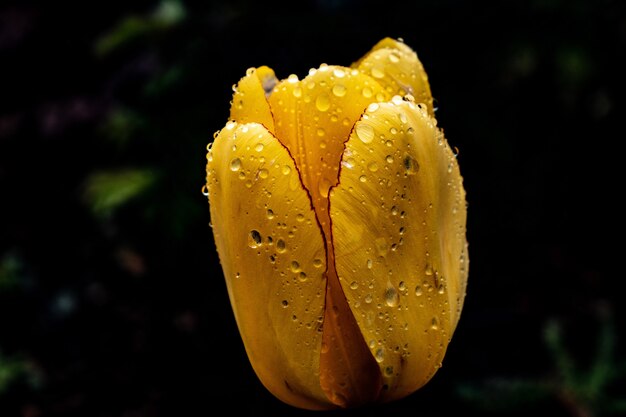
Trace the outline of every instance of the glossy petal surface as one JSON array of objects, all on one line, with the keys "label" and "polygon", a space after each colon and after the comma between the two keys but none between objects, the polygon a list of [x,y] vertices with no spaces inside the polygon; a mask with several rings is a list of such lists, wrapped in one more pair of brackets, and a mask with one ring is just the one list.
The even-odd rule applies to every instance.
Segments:
[{"label": "glossy petal surface", "polygon": [[207,181],[214,236],[234,313],[244,344],[252,365],[264,385],[281,400],[298,407],[315,409],[332,407],[320,387],[319,365],[322,339],[321,327],[324,308],[326,256],[323,236],[314,214],[309,196],[302,186],[295,164],[284,146],[259,123],[239,124],[230,121],[216,138],[208,156]]},{"label": "glossy petal surface", "polygon": [[378,83],[382,85],[389,96],[398,95],[403,97],[407,94],[412,95],[417,103],[422,103],[427,105],[429,115],[434,116],[432,95],[427,75],[421,62],[414,51],[402,42],[386,37],[373,47],[371,51],[353,65],[365,74],[371,75]]},{"label": "glossy petal surface", "polygon": [[356,126],[347,143],[343,157],[339,185],[331,192],[330,205],[336,268],[344,293],[364,337],[382,372],[384,385],[380,400],[385,401],[404,397],[426,383],[440,366],[450,338],[458,320],[467,278],[465,228],[466,219],[465,196],[456,160],[441,132],[425,109],[397,97],[390,103],[372,104]]},{"label": "glossy petal surface", "polygon": [[265,66],[257,68],[250,68],[235,87],[230,113],[231,119],[240,123],[246,123],[253,122],[263,124],[269,132],[274,132],[274,121],[266,97],[278,81],[275,76],[273,70]]}]

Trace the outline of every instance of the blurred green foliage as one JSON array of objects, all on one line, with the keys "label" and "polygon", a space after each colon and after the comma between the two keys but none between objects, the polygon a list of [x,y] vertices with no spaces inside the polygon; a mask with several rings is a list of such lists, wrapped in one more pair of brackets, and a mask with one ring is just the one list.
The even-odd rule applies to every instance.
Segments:
[{"label": "blurred green foliage", "polygon": [[162,0],[158,6],[152,13],[142,16],[126,16],[113,28],[96,42],[94,48],[96,54],[102,57],[114,51],[118,48],[128,44],[140,37],[170,28],[179,23],[185,18],[186,12],[185,8],[182,2],[175,0]]},{"label": "blurred green foliage", "polygon": [[129,168],[119,170],[95,172],[90,174],[85,181],[84,188],[84,200],[89,206],[92,212],[98,217],[105,218],[110,215],[116,209],[146,191],[155,182],[157,175],[155,171],[148,169],[144,169]]},{"label": "blurred green foliage", "polygon": [[554,368],[549,373],[533,378],[519,378],[507,377],[491,378],[480,383],[461,384],[457,390],[458,394],[476,408],[491,412],[505,412],[512,409],[521,409],[531,412],[549,401],[559,402],[574,416],[581,417],[621,415],[626,412],[626,399],[618,388],[626,385],[626,360],[616,357],[616,333],[612,318],[604,311],[600,316],[595,351],[585,367],[578,362],[583,358],[575,358],[570,352],[566,344],[563,325],[556,319],[549,320],[544,327],[544,340],[546,348],[550,353]]}]

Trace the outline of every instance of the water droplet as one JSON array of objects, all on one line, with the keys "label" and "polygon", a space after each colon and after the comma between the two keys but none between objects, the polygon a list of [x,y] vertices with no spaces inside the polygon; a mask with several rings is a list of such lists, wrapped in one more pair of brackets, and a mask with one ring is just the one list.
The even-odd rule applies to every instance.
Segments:
[{"label": "water droplet", "polygon": [[249,247],[253,248],[257,248],[257,247],[262,245],[262,237],[259,231],[253,229],[253,230],[250,231],[249,236],[248,243]]},{"label": "water droplet", "polygon": [[255,146],[255,150],[258,152],[262,152],[264,148],[264,145],[261,143],[257,143]]},{"label": "water droplet", "polygon": [[231,161],[230,165],[230,169],[235,172],[240,170],[241,166],[241,161],[239,158],[235,158]]},{"label": "water droplet", "polygon": [[376,162],[372,162],[368,164],[368,168],[371,172],[375,172],[378,171],[378,164]]},{"label": "water droplet", "polygon": [[367,177],[365,175],[361,175],[359,178],[360,182],[365,182],[367,181]]},{"label": "water droplet", "polygon": [[404,167],[407,175],[415,175],[419,170],[419,166],[418,162],[414,158],[409,155],[405,155],[403,162]]},{"label": "water droplet", "polygon": [[284,240],[282,239],[278,239],[276,243],[277,252],[282,253],[284,253],[286,250],[286,244]]},{"label": "water droplet", "polygon": [[267,169],[260,169],[258,172],[258,177],[264,179],[268,177],[269,173]]},{"label": "water droplet", "polygon": [[373,127],[369,125],[361,122],[357,124],[356,129],[356,133],[359,138],[362,142],[367,144],[372,142],[374,137],[374,132]]},{"label": "water droplet", "polygon": [[301,271],[298,276],[299,281],[301,282],[305,282],[307,280],[307,276],[305,272]]},{"label": "water droplet", "polygon": [[354,281],[353,280],[350,284],[350,289],[355,290],[357,289],[359,285],[358,286],[358,282]]},{"label": "water droplet", "polygon": [[323,93],[319,95],[318,95],[315,102],[317,110],[324,112],[327,111],[330,107],[330,100],[328,95],[324,93]]},{"label": "water droplet", "polygon": [[367,111],[371,113],[376,112],[379,108],[379,104],[377,103],[372,103],[367,107]]},{"label": "water droplet", "polygon": [[373,298],[371,294],[367,294],[364,299],[365,303],[370,304],[372,302]]},{"label": "water droplet", "polygon": [[397,54],[391,53],[388,57],[391,62],[393,63],[397,63],[401,60],[400,59]]},{"label": "water droplet", "polygon": [[356,161],[354,160],[355,159],[350,157],[344,160],[342,164],[344,166],[351,169],[355,167]]},{"label": "water droplet", "polygon": [[329,192],[331,185],[330,181],[325,178],[322,178],[319,183],[318,186],[318,190],[320,194],[323,198],[328,198]]},{"label": "water droplet", "polygon": [[392,206],[391,209],[391,214],[395,216],[396,215],[398,214],[398,210],[397,206]]},{"label": "water droplet", "polygon": [[439,294],[444,294],[445,292],[445,286],[443,283],[438,286],[437,290]]},{"label": "water droplet", "polygon": [[303,222],[305,219],[304,215],[302,213],[298,213],[296,217],[296,220],[299,222]]},{"label": "water droplet", "polygon": [[371,98],[373,94],[373,91],[368,87],[364,87],[362,91],[362,95],[366,98]]},{"label": "water droplet", "polygon": [[375,355],[375,357],[376,361],[380,363],[381,362],[384,360],[384,356],[385,352],[384,351],[384,347],[380,347],[376,350]]},{"label": "water droplet", "polygon": [[300,98],[302,95],[302,89],[300,86],[296,86],[292,91],[293,96],[297,98]]},{"label": "water droplet", "polygon": [[433,274],[433,268],[431,264],[427,263],[425,266],[425,271],[424,271],[427,276],[432,276]]},{"label": "water droplet", "polygon": [[289,175],[291,171],[291,170],[290,166],[286,165],[285,164],[282,168],[281,172],[285,175]]},{"label": "water droplet", "polygon": [[338,97],[342,97],[346,94],[347,90],[345,86],[341,84],[337,84],[333,86],[332,91],[333,94]]},{"label": "water droplet", "polygon": [[287,79],[288,82],[291,83],[297,83],[299,80],[297,75],[295,74],[290,74]]},{"label": "water droplet", "polygon": [[386,376],[392,376],[393,374],[393,366],[387,366],[386,368],[385,366],[385,371],[384,371]]},{"label": "water droplet", "polygon": [[209,194],[207,185],[205,185],[207,184],[203,185],[201,191],[204,196],[208,196],[208,194]]},{"label": "water droplet", "polygon": [[398,293],[394,287],[389,287],[385,290],[384,299],[385,297],[385,302],[389,307],[393,307],[397,306],[399,300],[399,296]]},{"label": "water droplet", "polygon": [[373,265],[373,261],[370,259],[368,259],[366,263],[368,269],[372,269]]},{"label": "water droplet", "polygon": [[313,265],[315,268],[319,268],[323,265],[323,261],[321,259],[317,258],[313,260]]},{"label": "water droplet", "polygon": [[417,285],[415,289],[415,295],[419,297],[420,296],[423,294],[423,291],[421,286],[419,285]]},{"label": "water droplet", "polygon": [[272,219],[274,218],[274,214],[273,210],[269,209],[267,209],[267,217],[268,219]]},{"label": "water droplet", "polygon": [[290,267],[293,273],[294,272],[299,272],[300,270],[300,266],[298,262],[294,260],[293,262],[292,260]]},{"label": "water droplet", "polygon": [[335,70],[334,68],[333,74],[338,78],[342,78],[346,75],[344,71],[342,69],[336,68]]},{"label": "water droplet", "polygon": [[394,159],[392,155],[387,155],[386,158],[386,162],[389,163],[393,163]]},{"label": "water droplet", "polygon": [[380,67],[376,66],[375,66],[371,69],[371,73],[374,78],[378,78],[379,79],[384,77],[385,75],[384,69]]},{"label": "water droplet", "polygon": [[317,136],[322,137],[325,135],[325,130],[322,128],[318,128],[316,132],[317,134]]},{"label": "water droplet", "polygon": [[435,317],[433,317],[431,321],[431,326],[430,326],[432,330],[438,330],[438,319]]},{"label": "water droplet", "polygon": [[290,303],[286,300],[282,300],[281,304],[283,308],[287,308],[289,304]]},{"label": "water droplet", "polygon": [[404,281],[400,281],[398,287],[400,292],[405,292],[407,289],[406,285]]}]

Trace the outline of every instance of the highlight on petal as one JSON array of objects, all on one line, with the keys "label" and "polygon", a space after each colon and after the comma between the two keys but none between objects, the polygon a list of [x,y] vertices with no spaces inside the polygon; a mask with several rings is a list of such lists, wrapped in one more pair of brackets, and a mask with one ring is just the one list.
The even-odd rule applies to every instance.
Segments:
[{"label": "highlight on petal", "polygon": [[433,100],[427,75],[421,62],[414,51],[402,42],[389,38],[385,38],[378,43],[363,57],[352,65],[363,73],[370,75],[384,87],[389,97],[396,95],[403,97],[408,94],[412,95],[417,103],[426,104],[429,115],[434,116]]},{"label": "highlight on petal", "polygon": [[278,81],[272,69],[266,66],[256,68],[249,68],[244,76],[234,88],[233,100],[231,104],[230,115],[231,119],[240,123],[247,123],[254,122],[262,124],[270,132],[274,132],[274,124],[272,115],[266,97]]},{"label": "highlight on petal", "polygon": [[335,407],[326,397],[320,386],[320,360],[322,340],[321,326],[324,309],[326,255],[324,238],[316,219],[309,196],[303,187],[293,160],[286,149],[265,127],[257,123],[240,124],[231,121],[219,132],[207,156],[207,183],[213,231],[233,310],[249,359],[255,371],[266,388],[284,402],[301,408],[324,409]]},{"label": "highlight on petal", "polygon": [[425,384],[439,368],[459,317],[465,292],[468,268],[465,234],[466,216],[465,195],[456,159],[439,129],[424,107],[396,97],[389,103],[374,103],[357,123],[346,144],[338,186],[331,191],[330,209],[336,270],[350,308],[373,356],[379,364],[384,383],[379,400],[387,401],[404,397]]}]

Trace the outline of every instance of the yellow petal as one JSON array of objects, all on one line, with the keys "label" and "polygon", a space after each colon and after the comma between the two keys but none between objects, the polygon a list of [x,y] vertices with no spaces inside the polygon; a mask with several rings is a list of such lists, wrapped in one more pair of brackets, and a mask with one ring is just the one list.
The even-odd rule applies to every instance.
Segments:
[{"label": "yellow petal", "polygon": [[391,102],[371,105],[350,136],[343,156],[339,185],[331,191],[330,206],[336,269],[344,292],[361,331],[381,369],[384,386],[379,400],[386,401],[404,397],[425,384],[439,368],[458,319],[464,297],[468,270],[468,259],[465,236],[466,213],[465,194],[456,159],[442,133],[424,108],[396,97]]},{"label": "yellow petal", "polygon": [[323,65],[318,69],[313,71],[300,82],[294,74],[276,87],[269,100],[275,123],[276,135],[290,151],[301,173],[303,183],[310,193],[320,222],[327,233],[329,231],[328,224],[327,200],[329,188],[336,184],[343,146],[353,126],[369,103],[386,98],[380,85],[370,77],[345,67]]},{"label": "yellow petal", "polygon": [[277,81],[272,69],[265,66],[257,68],[250,68],[239,82],[235,88],[231,105],[230,114],[231,119],[240,123],[246,123],[255,122],[264,125],[269,132],[274,132],[274,124],[269,105],[266,98],[267,93],[271,91]]},{"label": "yellow petal", "polygon": [[381,386],[379,370],[371,356],[347,304],[334,269],[328,207],[328,191],[336,184],[344,144],[353,126],[369,103],[386,98],[381,86],[370,77],[345,67],[322,65],[319,69],[313,70],[301,82],[294,74],[276,87],[269,98],[271,108],[275,123],[276,135],[289,150],[299,168],[304,186],[310,193],[315,210],[326,239],[329,267],[327,274],[328,283],[325,295],[326,306],[323,318],[323,352],[320,362],[320,375],[322,388],[332,402],[342,407],[351,407],[369,402],[378,395]]},{"label": "yellow petal", "polygon": [[434,114],[432,97],[428,78],[421,62],[414,51],[404,43],[386,37],[377,44],[363,57],[352,66],[371,76],[384,87],[389,96],[398,95],[403,97],[407,94],[412,95],[416,102],[426,104],[430,116]]},{"label": "yellow petal", "polygon": [[303,408],[318,409],[335,407],[327,399],[320,386],[321,322],[324,311],[326,256],[324,239],[307,193],[303,188],[293,160],[283,145],[261,125],[256,123],[242,124],[230,122],[218,134],[207,156],[207,180],[211,218],[215,240],[235,317],[251,364],[262,382],[273,394],[286,403]]}]

